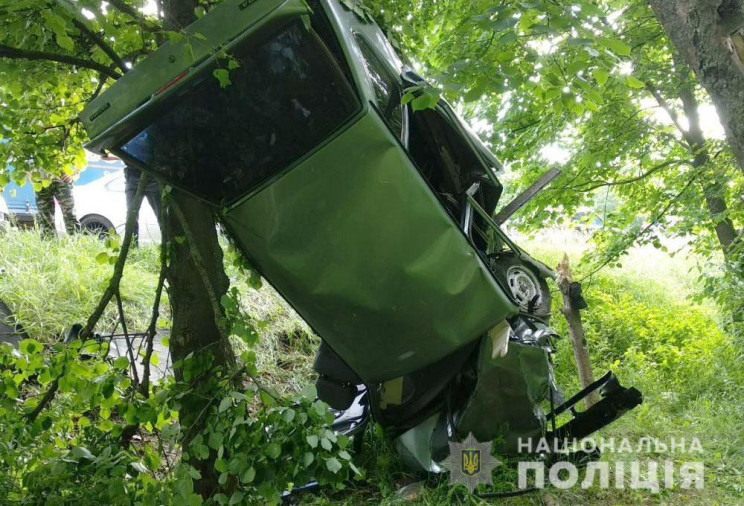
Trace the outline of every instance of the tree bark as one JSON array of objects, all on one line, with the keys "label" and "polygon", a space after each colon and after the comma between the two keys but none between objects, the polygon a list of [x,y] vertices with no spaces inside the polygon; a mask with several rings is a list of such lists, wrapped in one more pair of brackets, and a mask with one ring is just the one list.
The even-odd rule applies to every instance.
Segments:
[{"label": "tree bark", "polygon": [[[573,282],[567,254],[564,254],[564,258],[556,268],[558,274],[557,281],[562,296],[563,304],[562,312],[567,321],[569,334],[576,364],[582,388],[586,388],[595,381],[586,342],[580,310],[576,305],[571,293]],[[598,395],[595,390],[587,396],[584,401],[586,410],[599,401]]]},{"label": "tree bark", "polygon": [[[218,241],[214,211],[202,202],[174,188],[169,197],[172,205],[178,212],[168,208],[164,215],[164,239],[171,241],[170,261],[166,272],[173,319],[170,343],[170,350],[175,363],[193,353],[197,356],[209,353],[213,358],[213,366],[217,369],[234,364],[234,355],[220,322],[222,309],[218,302],[228,289],[229,281],[224,269],[222,251]],[[203,422],[201,416],[205,403],[203,397],[186,395],[182,400],[179,417],[184,436],[182,443],[186,447],[195,434],[200,433]],[[177,31],[189,25],[194,19],[194,9],[197,5],[196,0],[164,0],[163,5],[164,29]],[[195,492],[206,498],[210,497],[218,486],[218,474],[214,468],[215,455],[213,451],[209,458],[203,461],[192,459],[189,463],[197,468],[202,477],[195,482]],[[183,379],[180,371],[176,370],[177,379]],[[198,377],[190,381],[199,381]]]},{"label": "tree bark", "polygon": [[716,107],[729,143],[742,171],[744,171],[744,65],[742,61],[743,53],[738,50],[744,40],[742,33],[744,4],[743,0],[649,0],[650,5],[666,33],[682,56],[696,74],[702,85],[707,91]]}]

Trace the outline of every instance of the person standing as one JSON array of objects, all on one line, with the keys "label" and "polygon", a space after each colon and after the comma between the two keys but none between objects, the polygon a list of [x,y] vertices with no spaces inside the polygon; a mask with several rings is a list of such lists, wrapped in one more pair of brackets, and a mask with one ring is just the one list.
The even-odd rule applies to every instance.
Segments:
[{"label": "person standing", "polygon": [[[132,207],[141,176],[141,171],[128,165],[124,167],[125,183],[125,188],[127,211]],[[159,223],[161,220],[161,192],[159,184],[154,178],[150,177],[145,190],[145,196]],[[134,230],[133,243],[136,247],[138,243],[139,225],[137,214],[134,221]]]},{"label": "person standing", "polygon": [[68,235],[72,235],[80,230],[80,224],[76,216],[73,195],[73,178],[69,175],[64,174],[61,176],[53,178],[49,185],[36,192],[36,199],[38,211],[38,224],[43,235],[48,236],[56,236],[55,219],[55,199],[59,205],[61,210],[66,231]]}]

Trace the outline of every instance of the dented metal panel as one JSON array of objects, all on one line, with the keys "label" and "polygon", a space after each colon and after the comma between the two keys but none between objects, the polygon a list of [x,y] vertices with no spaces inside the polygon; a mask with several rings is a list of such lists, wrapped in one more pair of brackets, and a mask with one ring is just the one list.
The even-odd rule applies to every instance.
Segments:
[{"label": "dented metal panel", "polygon": [[233,208],[224,217],[230,231],[258,268],[365,382],[377,382],[405,375],[441,358],[477,338],[515,310],[465,237],[447,214],[379,116],[370,110],[357,122],[281,178]]},{"label": "dented metal panel", "polygon": [[550,385],[550,368],[547,350],[541,347],[510,341],[506,355],[493,358],[491,339],[485,338],[481,342],[476,388],[464,410],[457,418],[456,424],[458,433],[463,436],[472,433],[478,441],[494,441],[496,450],[502,454],[516,454],[519,450],[518,443],[520,439],[543,437],[545,418],[538,405],[548,397]]}]

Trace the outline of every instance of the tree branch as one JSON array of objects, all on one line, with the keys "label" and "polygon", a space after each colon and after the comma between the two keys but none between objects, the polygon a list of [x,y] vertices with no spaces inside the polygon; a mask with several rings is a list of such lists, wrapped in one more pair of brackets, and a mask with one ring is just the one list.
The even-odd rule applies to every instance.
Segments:
[{"label": "tree branch", "polygon": [[84,339],[91,335],[94,328],[110,301],[118,291],[121,278],[122,278],[125,264],[129,251],[134,233],[134,227],[135,219],[139,211],[145,193],[145,189],[149,179],[149,175],[143,174],[141,178],[131,207],[128,212],[125,228],[125,231],[120,250],[109,285],[104,293],[98,305],[89,318],[85,326],[80,333],[80,337]]},{"label": "tree branch", "polygon": [[[589,181],[571,188],[573,190],[584,192],[589,192],[602,187],[609,186],[616,186],[630,184],[637,182],[671,165],[691,163],[689,160],[671,160],[657,165],[645,172],[637,176],[630,178],[620,180],[599,182],[595,181]],[[592,184],[597,183],[593,186],[585,187],[588,185]]]},{"label": "tree branch", "polygon": [[[157,323],[159,316],[159,309],[161,301],[162,292],[165,284],[167,268],[167,250],[168,242],[165,237],[161,238],[160,255],[160,272],[153,305],[152,309],[151,318],[146,334],[146,348],[145,355],[142,362],[143,366],[143,375],[140,387],[141,394],[145,397],[149,397],[150,373],[150,363],[154,347],[154,339],[157,332]],[[163,214],[166,209],[161,209],[159,220],[163,224],[164,218]]]},{"label": "tree branch", "polygon": [[645,83],[646,89],[650,92],[657,102],[660,107],[664,110],[673,122],[679,131],[684,135],[685,131],[680,124],[678,116],[676,112],[671,107],[661,94],[658,89],[657,89],[649,83]]},{"label": "tree branch", "polygon": [[102,37],[85,25],[86,24],[74,18],[72,20],[73,25],[81,31],[103,51],[116,65],[124,74],[129,70],[122,59]]},{"label": "tree branch", "polygon": [[141,12],[137,11],[134,7],[127,4],[122,0],[108,0],[108,3],[118,11],[136,20],[143,28],[145,27],[149,29],[159,30],[160,28],[157,24],[152,22],[145,17]]},{"label": "tree branch", "polygon": [[23,59],[31,61],[47,61],[60,63],[95,70],[109,78],[118,79],[122,75],[107,66],[91,60],[79,58],[72,56],[40,51],[22,49],[6,46],[0,44],[0,58],[15,59]]}]

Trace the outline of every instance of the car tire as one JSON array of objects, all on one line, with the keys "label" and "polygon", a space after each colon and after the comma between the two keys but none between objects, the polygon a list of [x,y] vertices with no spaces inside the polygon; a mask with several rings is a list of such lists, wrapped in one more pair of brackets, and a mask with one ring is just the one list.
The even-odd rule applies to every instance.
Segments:
[{"label": "car tire", "polygon": [[95,235],[102,239],[105,238],[114,227],[112,223],[106,218],[102,216],[94,214],[87,215],[80,220],[80,223],[82,231]]},{"label": "car tire", "polygon": [[[546,279],[542,276],[532,267],[511,254],[507,254],[491,258],[491,267],[498,280],[507,291],[520,310],[541,317],[550,317],[552,296]],[[532,302],[536,296],[538,297],[536,301]]]}]

